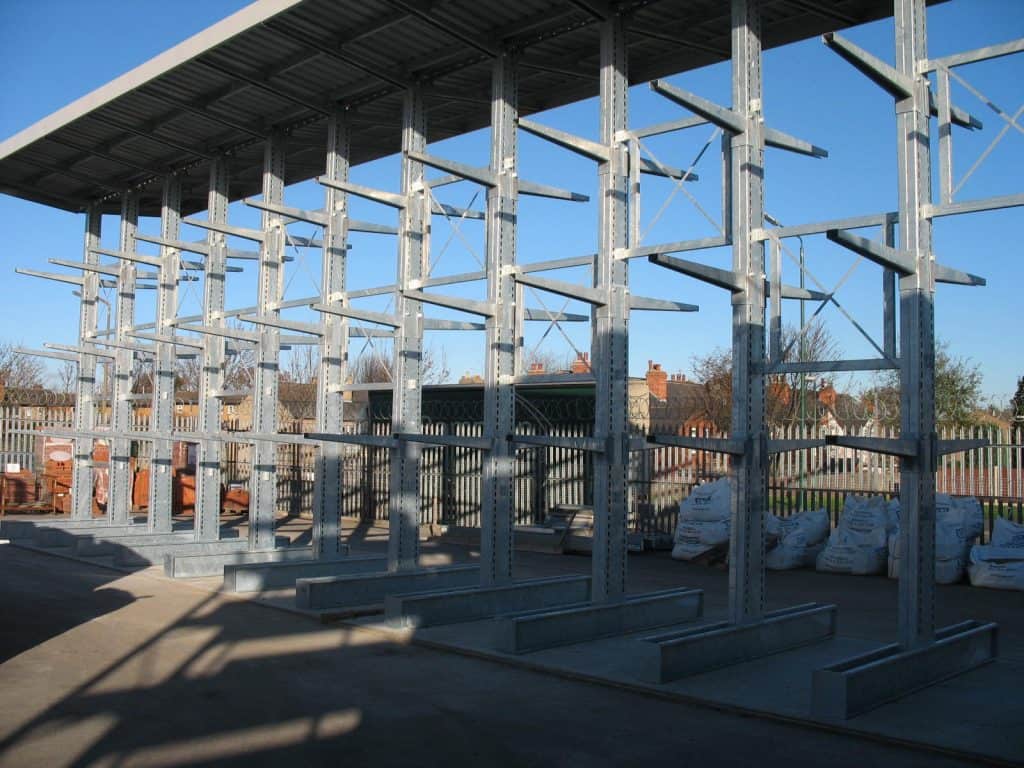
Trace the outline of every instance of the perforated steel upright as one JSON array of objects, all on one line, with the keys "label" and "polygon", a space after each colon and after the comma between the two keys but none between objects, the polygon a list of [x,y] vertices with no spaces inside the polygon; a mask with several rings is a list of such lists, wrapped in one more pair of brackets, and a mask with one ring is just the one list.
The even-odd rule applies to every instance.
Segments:
[{"label": "perforated steel upright", "polygon": [[[72,519],[91,520],[94,479],[92,459],[93,437],[82,436],[75,439],[75,449],[72,479]],[[94,431],[96,424],[95,397],[97,358],[84,351],[79,354],[76,384],[76,395],[73,427],[76,432]],[[83,275],[80,300],[79,337],[83,350],[88,349],[92,343],[90,339],[98,330],[97,300],[100,274],[86,271]],[[98,203],[86,209],[83,257],[84,263],[95,265],[100,261],[95,249],[100,247],[101,220],[101,208]]]},{"label": "perforated steel upright", "polygon": [[765,293],[764,289],[765,257],[763,241],[752,238],[752,230],[763,225],[764,142],[762,128],[761,20],[759,0],[732,0],[732,109],[744,120],[744,131],[733,135],[730,145],[731,226],[734,274],[740,279],[741,290],[733,293],[732,439],[744,442],[744,452],[734,458],[734,479],[729,564],[729,616],[734,624],[752,623],[762,619],[764,608],[764,514],[767,480],[767,435],[765,423]]},{"label": "perforated steel upright", "polygon": [[899,72],[913,80],[912,96],[896,102],[900,248],[911,256],[917,271],[900,278],[901,438],[918,442],[917,457],[901,461],[900,499],[902,512],[900,532],[902,552],[899,586],[899,640],[904,649],[913,649],[934,642],[934,585],[935,471],[938,458],[934,403],[935,364],[934,313],[935,286],[932,249],[932,221],[923,215],[922,207],[931,204],[929,79],[918,71],[918,64],[927,60],[925,0],[895,0],[896,65]]},{"label": "perforated steel upright", "polygon": [[[218,441],[203,440],[198,444],[196,478],[195,535],[197,541],[217,541],[220,535],[221,479],[222,444]],[[220,430],[221,424],[221,405],[220,394],[224,384],[225,343],[223,336],[205,335],[203,340],[202,365],[198,396],[199,406],[199,431],[206,433]],[[207,235],[207,254],[204,274],[203,325],[212,328],[224,327],[222,314],[225,305],[226,235],[211,228]],[[208,198],[208,220],[216,224],[226,224],[227,218],[229,177],[226,159],[218,155],[211,161]]]},{"label": "perforated steel upright", "polygon": [[516,284],[511,270],[515,263],[517,202],[516,183],[518,153],[517,142],[517,77],[515,56],[506,52],[495,59],[492,78],[491,135],[490,169],[496,176],[496,185],[487,189],[486,262],[488,301],[495,309],[495,314],[485,319],[486,344],[484,378],[483,436],[491,440],[493,448],[483,456],[483,490],[481,524],[481,584],[485,586],[511,583],[513,562],[514,446],[505,438],[513,433],[515,425],[515,390],[517,321]]},{"label": "perforated steel upright", "polygon": [[[172,441],[168,439],[154,439],[150,475],[148,529],[156,533],[170,532],[172,527]],[[175,359],[175,343],[157,340],[155,354],[150,431],[156,434],[169,434],[174,426]],[[173,335],[173,326],[167,324],[175,319],[177,309],[177,288],[181,259],[177,249],[161,245],[156,302],[156,332],[158,336]],[[169,174],[164,180],[161,213],[161,238],[178,241],[180,233],[181,181],[177,174]]]},{"label": "perforated steel upright", "polygon": [[[348,323],[346,318],[325,312],[322,316],[323,334],[320,338],[320,374],[317,380],[317,432],[341,434],[343,428],[343,387],[347,377]],[[316,557],[328,558],[340,556],[343,551],[340,525],[342,477],[344,444],[325,441],[321,446],[316,477],[313,526],[313,545]],[[346,283],[346,254],[348,227],[347,197],[344,191],[325,185],[325,209],[327,220],[323,234],[323,260],[321,294],[325,303],[344,291]],[[330,116],[327,134],[327,156],[325,177],[334,181],[347,181],[349,172],[349,113],[339,106]]]},{"label": "perforated steel upright", "polygon": [[617,258],[617,249],[628,247],[628,204],[629,190],[628,145],[621,139],[628,122],[628,83],[624,19],[617,14],[602,23],[600,45],[600,141],[609,149],[609,161],[599,164],[599,229],[598,252],[594,273],[594,286],[604,292],[606,302],[593,308],[593,371],[596,379],[594,438],[603,442],[604,450],[594,454],[594,499],[595,542],[593,550],[593,598],[596,603],[620,600],[625,594],[627,559],[626,532],[628,509],[628,329],[629,319],[628,260]]},{"label": "perforated steel upright", "polygon": [[[394,336],[392,435],[417,434],[421,432],[423,318],[421,302],[405,298],[403,291],[417,288],[425,273],[426,199],[423,164],[411,158],[409,152],[424,153],[426,146],[426,117],[421,86],[416,85],[406,91],[403,108],[401,193],[406,199],[400,215],[398,265],[396,280],[395,313],[400,324]],[[389,571],[416,568],[418,559],[419,475],[420,446],[416,442],[399,438],[390,451],[389,504]]]},{"label": "perforated steel upright", "polygon": [[[134,351],[124,347],[116,347],[115,352],[114,379],[110,403],[111,411],[109,472],[108,519],[111,524],[122,525],[131,523],[132,501],[131,492],[130,439],[121,436],[131,430],[132,411],[131,396]],[[136,285],[137,268],[129,259],[121,259],[117,284],[117,302],[115,343],[127,345],[134,341],[129,335],[135,325]],[[126,190],[122,196],[119,249],[123,253],[135,252],[135,235],[137,231],[139,194],[137,190]]]},{"label": "perforated steel upright", "polygon": [[[277,443],[259,439],[254,445],[250,477],[249,550],[273,549],[276,500],[276,465]],[[252,431],[259,434],[273,434],[277,432],[278,412],[280,330],[272,326],[263,325],[258,328],[259,339],[253,389],[254,402]],[[262,215],[263,240],[261,244],[258,278],[257,314],[275,317],[279,316],[277,305],[283,295],[284,224],[280,214],[265,210]],[[276,131],[268,137],[265,145],[262,195],[265,202],[277,205],[283,204],[285,133]]]}]

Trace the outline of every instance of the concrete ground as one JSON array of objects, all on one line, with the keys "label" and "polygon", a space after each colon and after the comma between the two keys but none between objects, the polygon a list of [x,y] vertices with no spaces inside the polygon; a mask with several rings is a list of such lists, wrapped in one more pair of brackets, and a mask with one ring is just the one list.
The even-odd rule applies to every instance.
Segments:
[{"label": "concrete ground", "polygon": [[[963,764],[947,757],[785,723],[769,721],[570,680],[408,644],[400,637],[350,626],[324,626],[307,618],[208,590],[202,583],[170,582],[152,568],[128,574],[0,544],[0,766],[355,765],[533,765],[578,766],[651,764],[708,765],[949,766]],[[664,558],[634,558],[633,586],[678,578]],[[589,568],[586,558],[523,555],[519,562],[532,571]],[[377,548],[379,535],[364,530],[368,551]],[[772,580],[772,588],[784,592],[789,578]],[[870,606],[877,580],[861,599]],[[721,572],[707,571],[707,578],[721,581]],[[453,558],[473,555],[455,550]]]}]

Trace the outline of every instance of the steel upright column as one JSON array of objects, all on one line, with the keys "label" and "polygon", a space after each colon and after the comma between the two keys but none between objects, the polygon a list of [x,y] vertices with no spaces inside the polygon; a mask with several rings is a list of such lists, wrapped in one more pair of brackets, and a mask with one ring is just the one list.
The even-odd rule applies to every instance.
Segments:
[{"label": "steel upright column", "polygon": [[[423,315],[420,301],[405,298],[403,291],[417,287],[425,272],[426,203],[423,164],[409,157],[409,152],[426,152],[426,118],[421,85],[406,90],[403,111],[401,192],[407,203],[400,215],[398,264],[395,309],[400,326],[395,330],[393,377],[392,434],[421,433]],[[421,452],[419,443],[399,438],[396,445],[390,450],[389,507],[389,547],[388,566],[391,571],[410,569],[417,567],[419,546],[419,463]]]},{"label": "steel upright column", "polygon": [[[219,441],[203,440],[198,447],[196,478],[195,536],[197,541],[217,541],[220,535],[221,485],[221,465],[222,445]],[[224,382],[225,340],[221,336],[205,335],[203,340],[202,365],[198,396],[199,404],[198,431],[203,432],[219,431],[221,427],[221,402],[219,398]],[[226,238],[224,234],[211,229],[207,235],[208,252],[205,265],[203,316],[203,325],[212,328],[223,327],[224,320],[221,314],[225,304]],[[228,191],[229,179],[226,160],[223,156],[217,156],[211,162],[208,199],[208,221],[224,225],[227,221]]]},{"label": "steel upright column", "polygon": [[593,309],[593,368],[596,381],[594,437],[604,442],[604,452],[594,454],[594,504],[595,538],[592,567],[592,589],[594,602],[619,601],[625,593],[627,560],[628,470],[628,326],[629,316],[628,261],[616,258],[616,251],[628,245],[628,202],[629,190],[628,147],[619,134],[628,128],[628,87],[625,24],[618,13],[602,23],[600,47],[600,105],[601,141],[609,150],[609,161],[599,165],[599,242],[594,274],[595,287],[606,291],[607,303]]},{"label": "steel upright column", "polygon": [[[343,428],[343,388],[347,373],[348,339],[348,323],[346,318],[328,313],[322,315],[323,333],[320,342],[320,374],[317,380],[317,432],[340,434]],[[321,444],[315,491],[315,509],[312,540],[316,558],[333,558],[343,554],[340,523],[343,456],[344,444],[326,441]],[[323,232],[323,259],[321,293],[324,303],[333,302],[336,295],[344,291],[346,283],[346,256],[348,221],[346,193],[325,185],[325,211],[328,218]],[[349,172],[349,115],[346,109],[337,107],[328,122],[326,178],[335,181],[347,181]]]},{"label": "steel upright column", "polygon": [[497,311],[486,319],[486,343],[484,385],[484,437],[490,439],[493,447],[483,455],[483,490],[481,524],[481,585],[486,586],[510,583],[513,575],[514,446],[506,439],[515,428],[516,320],[517,315],[516,284],[511,270],[516,259],[517,87],[516,61],[512,53],[504,53],[495,60],[492,77],[491,152],[490,169],[497,177],[497,185],[488,189],[486,233],[486,268],[488,283],[488,301]]},{"label": "steel upright column", "polygon": [[913,95],[896,103],[898,142],[899,234],[900,248],[913,256],[917,272],[900,278],[901,438],[918,441],[918,457],[901,461],[901,511],[900,542],[903,553],[899,584],[899,640],[905,650],[916,648],[934,642],[934,583],[935,473],[937,458],[934,404],[935,351],[934,346],[934,283],[931,221],[922,215],[922,207],[931,203],[931,181],[929,135],[929,88],[927,76],[918,73],[918,64],[927,60],[925,0],[895,0],[896,63],[898,71],[913,81]]},{"label": "steel upright column", "polygon": [[[276,463],[277,443],[263,440],[255,443],[250,477],[249,550],[268,550],[274,547],[274,528],[276,505]],[[272,326],[262,325],[258,329],[260,340],[258,345],[254,388],[253,431],[262,434],[277,433],[278,409],[280,330]],[[261,245],[258,278],[257,315],[277,317],[280,313],[276,306],[283,294],[284,223],[280,215],[269,211],[262,211],[263,241]],[[283,204],[285,134],[276,130],[267,140],[265,148],[262,195],[265,202],[279,206]]]},{"label": "steel upright column", "polygon": [[762,618],[764,607],[764,513],[767,479],[767,436],[765,424],[765,346],[764,243],[751,237],[751,230],[762,226],[764,150],[761,110],[762,88],[759,0],[732,0],[732,108],[745,119],[745,130],[731,139],[731,225],[733,248],[733,270],[742,282],[743,289],[733,294],[732,438],[745,442],[745,452],[734,459],[729,572],[729,619],[737,625],[755,622]]},{"label": "steel upright column", "polygon": [[[155,533],[166,533],[172,530],[172,441],[168,439],[155,439],[153,445],[150,475],[148,529]],[[152,399],[150,432],[169,434],[173,430],[175,382],[175,346],[173,342],[155,341],[156,353]],[[173,321],[177,311],[177,287],[180,268],[180,255],[177,249],[161,245],[156,307],[156,335],[174,335]],[[180,234],[181,181],[177,175],[169,174],[164,181],[161,214],[161,238],[178,241]]]},{"label": "steel upright column", "polygon": [[[72,480],[72,519],[87,520],[92,519],[93,477],[92,454],[94,440],[90,437],[80,437],[75,439],[75,450]],[[97,358],[83,351],[79,356],[76,385],[76,396],[74,414],[74,430],[83,432],[95,430],[95,391]],[[92,337],[98,329],[97,301],[99,284],[99,273],[85,271],[83,275],[83,282],[81,290],[79,336],[81,346],[86,350],[93,345]],[[98,264],[99,260],[94,248],[100,248],[101,208],[97,203],[86,210],[83,261],[88,264]]]},{"label": "steel upright column", "polygon": [[[131,395],[134,354],[132,350],[118,347],[115,351],[114,383],[111,398],[109,486],[107,517],[110,524],[123,525],[131,522],[132,502],[131,493],[130,440],[120,436],[131,430],[132,414]],[[122,259],[119,267],[115,341],[127,345],[134,340],[127,335],[135,324],[136,266],[131,260]],[[135,236],[138,218],[138,191],[128,189],[122,197],[119,250],[126,253],[134,252],[136,248]]]}]

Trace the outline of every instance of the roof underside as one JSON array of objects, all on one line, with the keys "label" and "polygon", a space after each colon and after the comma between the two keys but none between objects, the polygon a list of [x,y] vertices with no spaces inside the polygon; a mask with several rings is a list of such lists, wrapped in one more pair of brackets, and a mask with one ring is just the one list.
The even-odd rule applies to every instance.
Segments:
[{"label": "roof underside", "polygon": [[[118,211],[118,195],[129,187],[142,186],[141,214],[158,215],[161,190],[155,180],[175,169],[183,178],[183,213],[192,213],[207,208],[208,158],[220,153],[229,155],[232,199],[261,193],[262,138],[274,127],[289,131],[285,183],[294,183],[323,173],[326,112],[335,101],[352,109],[351,158],[353,165],[397,152],[400,146],[401,103],[405,84],[419,80],[427,85],[428,138],[436,141],[486,126],[489,121],[490,62],[495,52],[509,45],[522,50],[519,91],[520,111],[523,116],[598,94],[599,17],[602,0],[364,0],[341,3],[336,0],[262,0],[0,144],[0,192],[75,211],[103,198],[109,211]],[[628,18],[630,81],[636,83],[727,60],[730,47],[729,3],[722,0],[647,0],[619,4]],[[762,0],[763,46],[769,48],[891,15],[892,0]]]}]

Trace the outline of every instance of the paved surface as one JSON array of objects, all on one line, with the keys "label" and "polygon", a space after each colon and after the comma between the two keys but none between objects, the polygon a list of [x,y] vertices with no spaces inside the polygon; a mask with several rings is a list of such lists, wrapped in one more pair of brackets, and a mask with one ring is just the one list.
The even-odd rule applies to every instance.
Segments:
[{"label": "paved surface", "polygon": [[[411,646],[351,627],[323,627],[303,617],[154,576],[152,571],[125,574],[0,544],[0,766],[358,765],[523,765],[586,766],[621,765],[952,766],[958,761],[850,737],[670,702]],[[585,567],[588,560],[559,558]]]}]

